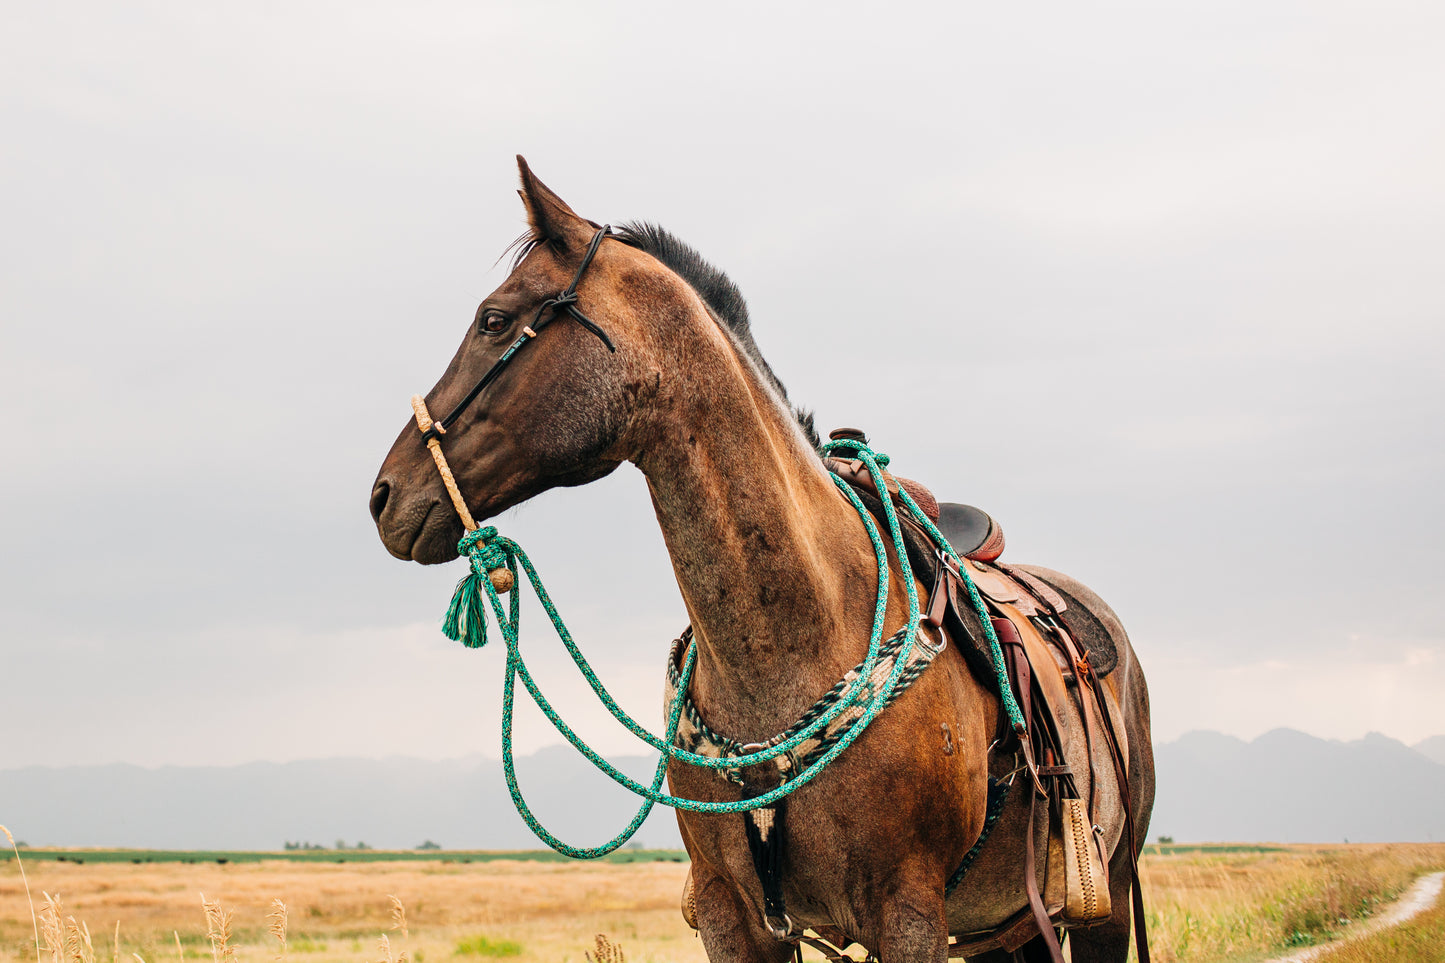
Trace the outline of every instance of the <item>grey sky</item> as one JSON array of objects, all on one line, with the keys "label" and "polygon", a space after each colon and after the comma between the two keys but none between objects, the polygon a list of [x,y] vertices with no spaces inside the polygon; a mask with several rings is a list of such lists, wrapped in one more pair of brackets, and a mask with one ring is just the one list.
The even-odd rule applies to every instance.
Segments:
[{"label": "grey sky", "polygon": [[[597,220],[655,219],[729,271],[749,299],[759,343],[796,399],[817,409],[821,425],[863,424],[900,471],[1001,518],[1013,558],[1062,568],[1096,587],[1124,617],[1152,679],[1157,738],[1209,727],[1248,737],[1279,724],[1350,739],[1372,728],[1409,741],[1445,730],[1442,324],[1445,241],[1445,14],[1436,3],[1239,3],[868,6],[514,4],[30,4],[9,9],[0,49],[0,412],[9,433],[0,485],[7,550],[0,559],[0,643],[8,709],[0,720],[0,768],[32,763],[233,761],[343,755],[496,753],[501,651],[466,652],[436,631],[458,569],[406,566],[384,554],[365,510],[371,478],[408,413],[407,398],[436,380],[481,298],[504,276],[493,262],[522,227],[512,155],[518,152],[578,211]],[[499,522],[532,553],[588,652],[639,718],[658,717],[661,657],[683,614],[640,477],[629,468],[588,489],[550,493]],[[541,659],[543,683],[613,752],[627,744],[602,723],[535,616],[526,644]],[[917,413],[952,408],[952,434],[938,440]],[[520,742],[553,741],[530,715]]]}]

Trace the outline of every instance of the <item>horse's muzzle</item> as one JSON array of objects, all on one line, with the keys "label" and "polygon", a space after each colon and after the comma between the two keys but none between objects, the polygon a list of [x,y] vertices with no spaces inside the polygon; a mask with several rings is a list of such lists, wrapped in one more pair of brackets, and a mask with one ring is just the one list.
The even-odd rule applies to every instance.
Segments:
[{"label": "horse's muzzle", "polygon": [[427,564],[443,563],[457,558],[456,543],[463,532],[462,526],[448,506],[428,492],[417,492],[411,500],[386,477],[378,479],[372,490],[370,508],[380,538],[388,552],[396,558]]}]

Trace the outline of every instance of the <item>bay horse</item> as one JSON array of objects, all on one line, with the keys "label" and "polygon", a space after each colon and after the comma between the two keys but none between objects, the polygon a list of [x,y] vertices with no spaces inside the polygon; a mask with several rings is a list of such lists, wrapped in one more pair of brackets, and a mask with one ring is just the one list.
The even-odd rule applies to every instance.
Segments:
[{"label": "bay horse", "polygon": [[[753,340],[745,301],[728,277],[660,227],[633,224],[606,236],[542,183],[518,157],[528,229],[506,280],[481,302],[454,357],[425,400],[432,411],[459,411],[444,438],[456,479],[479,523],[556,486],[586,485],[629,461],[644,475],[687,610],[697,654],[690,696],[709,726],[745,743],[783,732],[864,657],[874,619],[875,553],[856,510],[840,494],[821,461],[811,416],[796,410]],[[789,797],[781,888],[793,921],[858,942],[883,963],[947,960],[950,934],[983,932],[1020,913],[1029,792],[1014,792],[962,883],[944,896],[950,876],[984,831],[991,778],[1008,765],[995,757],[1001,700],[952,645],[821,776]],[[1127,960],[1131,848],[1121,827],[1126,809],[1133,819],[1135,847],[1144,839],[1154,795],[1147,687],[1133,649],[1121,636],[1117,665],[1104,680],[1127,751],[1128,799],[1111,779],[1097,779],[1097,825],[1109,868],[1111,916],[1067,936],[1073,962]],[[764,923],[764,896],[742,817],[677,812],[690,863],[697,924],[710,961],[781,963],[796,952]],[[455,558],[463,528],[415,424],[408,423],[387,455],[373,486],[370,508],[384,546],[397,558],[435,565]],[[672,760],[667,771],[672,793],[699,800],[737,800],[742,790],[710,772]],[[533,319],[562,314],[580,303],[590,324],[554,323],[505,368],[497,362]],[[1113,612],[1086,587],[1058,573],[1029,567],[1113,626]],[[886,631],[898,630],[908,613],[901,577],[889,579]],[[1042,935],[1017,950],[983,948],[972,959],[1042,958]],[[485,391],[458,407],[486,371],[495,376]],[[1063,748],[1076,772],[1088,772],[1088,761]],[[576,284],[575,300],[557,299],[570,280]]]}]

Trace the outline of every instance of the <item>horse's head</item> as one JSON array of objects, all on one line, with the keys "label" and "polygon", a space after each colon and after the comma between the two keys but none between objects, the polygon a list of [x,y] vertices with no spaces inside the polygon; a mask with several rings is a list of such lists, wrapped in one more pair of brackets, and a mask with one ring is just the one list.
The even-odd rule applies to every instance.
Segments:
[{"label": "horse's head", "polygon": [[[461,491],[478,522],[553,487],[583,484],[606,475],[634,454],[633,417],[639,402],[657,382],[660,368],[647,315],[684,298],[703,308],[688,286],[639,249],[604,238],[578,282],[575,307],[606,334],[598,335],[562,305],[547,304],[571,285],[600,227],[578,215],[534,176],[520,156],[521,194],[530,226],[520,259],[506,281],[482,301],[451,363],[425,399],[433,417],[441,419],[455,409],[529,326],[538,333],[457,416],[440,439]],[[371,495],[371,511],[384,544],[394,556],[429,564],[451,560],[463,529],[416,423],[408,421],[382,465]]]}]

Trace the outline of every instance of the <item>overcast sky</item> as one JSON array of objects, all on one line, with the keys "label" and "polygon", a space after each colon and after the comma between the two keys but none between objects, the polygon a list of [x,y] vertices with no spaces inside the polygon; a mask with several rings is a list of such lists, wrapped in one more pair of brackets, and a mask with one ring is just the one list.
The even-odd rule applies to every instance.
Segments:
[{"label": "overcast sky", "polygon": [[[5,551],[0,556],[0,767],[121,761],[152,765],[349,755],[497,753],[502,650],[464,651],[437,628],[461,566],[422,568],[387,556],[366,512],[370,484],[416,393],[434,384],[482,298],[504,278],[496,259],[522,226],[514,153],[586,217],[660,221],[732,274],[749,300],[758,342],[796,400],[817,409],[821,427],[861,424],[901,472],[1002,519],[1010,558],[1064,569],[1099,590],[1125,620],[1151,681],[1156,740],[1204,727],[1247,737],[1283,725],[1338,739],[1376,730],[1410,742],[1445,730],[1442,321],[1445,317],[1445,9],[1437,3],[1237,2],[1203,4],[731,4],[11,4],[0,44],[0,414],[7,429],[0,482]],[[660,723],[661,659],[684,614],[640,475],[629,466],[589,488],[548,493],[497,523],[531,552],[584,647],[629,710]],[[542,619],[525,636],[546,689],[610,752],[632,747],[594,711]],[[557,741],[534,712],[519,725],[524,748]],[[916,412],[953,411],[946,434]]]}]

